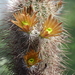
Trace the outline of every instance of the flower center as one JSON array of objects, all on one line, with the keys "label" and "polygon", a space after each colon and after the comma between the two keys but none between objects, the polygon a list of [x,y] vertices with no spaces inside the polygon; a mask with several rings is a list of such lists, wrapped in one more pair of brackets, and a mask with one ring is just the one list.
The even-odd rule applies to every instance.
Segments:
[{"label": "flower center", "polygon": [[47,28],[46,30],[48,33],[49,34],[53,31],[52,28]]},{"label": "flower center", "polygon": [[29,25],[29,23],[25,21],[22,21],[23,25]]},{"label": "flower center", "polygon": [[28,61],[29,66],[30,65],[33,65],[34,63],[34,58],[30,58]]}]

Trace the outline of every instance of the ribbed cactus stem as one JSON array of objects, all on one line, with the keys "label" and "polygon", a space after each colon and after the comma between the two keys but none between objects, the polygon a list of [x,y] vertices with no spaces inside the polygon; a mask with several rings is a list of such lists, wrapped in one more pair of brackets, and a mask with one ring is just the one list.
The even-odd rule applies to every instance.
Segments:
[{"label": "ribbed cactus stem", "polygon": [[[68,38],[69,36],[66,30],[64,29],[63,24],[61,18],[61,16],[59,16],[61,13],[63,6],[64,3],[66,3],[62,1],[64,0],[9,0],[7,4],[7,12],[4,13],[8,15],[5,15],[5,16],[3,20],[5,20],[5,23],[2,23],[8,25],[7,28],[5,28],[7,32],[5,34],[9,33],[8,34],[8,39],[7,37],[9,44],[9,48],[11,48],[10,52],[9,52],[11,56],[12,60],[12,64],[11,71],[12,75],[64,75],[64,74],[67,69],[68,68],[64,65],[68,64],[66,63],[64,58],[66,58],[66,52],[67,51],[63,50],[67,48],[62,44],[65,44],[65,46],[68,41],[69,43]],[[28,53],[31,49],[33,53],[34,51],[34,55],[36,54],[37,54],[35,58],[34,58],[32,57],[30,58],[30,55],[33,56],[33,55],[30,51],[31,54]],[[33,62],[32,62],[28,59],[32,59],[34,60]],[[38,58],[38,61],[37,61],[36,62],[36,64],[35,64],[35,59],[37,60],[37,58]],[[27,27],[31,27],[30,29]],[[30,20],[32,19],[33,21]],[[27,7],[27,11],[26,9]],[[32,17],[33,15],[33,19]],[[11,19],[11,23],[10,21]],[[22,20],[22,24],[21,22]],[[26,20],[28,21],[25,21]],[[33,25],[34,24],[36,25]],[[6,38],[5,39],[6,41]],[[27,65],[28,64],[30,65]]]}]

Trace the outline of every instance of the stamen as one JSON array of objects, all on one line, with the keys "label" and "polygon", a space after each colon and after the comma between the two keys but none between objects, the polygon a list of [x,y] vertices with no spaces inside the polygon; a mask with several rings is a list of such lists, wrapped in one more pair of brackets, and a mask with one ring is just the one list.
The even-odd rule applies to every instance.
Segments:
[{"label": "stamen", "polygon": [[47,28],[46,30],[48,33],[49,34],[53,31],[52,28]]},{"label": "stamen", "polygon": [[29,25],[29,23],[25,21],[22,21],[23,25]]},{"label": "stamen", "polygon": [[30,58],[28,61],[29,65],[32,65],[34,62],[34,58]]}]

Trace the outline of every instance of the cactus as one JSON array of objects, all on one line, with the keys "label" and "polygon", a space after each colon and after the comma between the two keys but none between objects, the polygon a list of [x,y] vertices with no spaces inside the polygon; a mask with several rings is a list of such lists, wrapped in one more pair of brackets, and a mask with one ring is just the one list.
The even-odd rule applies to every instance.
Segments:
[{"label": "cactus", "polygon": [[66,56],[66,55],[68,52],[64,50],[67,49],[67,43],[71,42],[69,40],[69,38],[70,36],[66,29],[65,31],[63,20],[62,22],[61,12],[63,8],[63,4],[66,3],[62,0],[12,0],[8,1],[6,5],[7,5],[7,10],[6,10],[4,18],[0,21],[4,21],[3,22],[1,26],[2,27],[0,32],[1,34],[1,45],[3,45],[0,52],[1,56],[1,61],[6,60],[5,63],[4,65],[3,63],[4,69],[6,66],[6,72],[5,70],[0,74],[3,75],[39,75],[65,75],[65,73],[68,69],[67,64],[68,63],[64,60],[69,57]]}]

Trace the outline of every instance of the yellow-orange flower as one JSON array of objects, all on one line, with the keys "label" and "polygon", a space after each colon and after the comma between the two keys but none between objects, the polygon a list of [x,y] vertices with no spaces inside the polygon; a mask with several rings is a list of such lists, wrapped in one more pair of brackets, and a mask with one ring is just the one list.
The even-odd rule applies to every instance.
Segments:
[{"label": "yellow-orange flower", "polygon": [[27,52],[27,54],[23,56],[24,61],[25,61],[28,67],[30,67],[34,65],[35,65],[41,61],[38,57],[39,56],[39,52],[35,52],[34,50],[29,51],[31,52]]},{"label": "yellow-orange flower", "polygon": [[16,21],[12,20],[10,21],[15,24],[23,30],[21,31],[29,32],[32,28],[38,21],[36,20],[36,16],[37,12],[35,12],[35,13],[31,15],[29,13],[28,14],[26,9],[25,6],[23,10],[19,11],[16,13],[15,12],[13,16],[15,17]]},{"label": "yellow-orange flower", "polygon": [[58,7],[56,8],[60,8],[65,2],[64,2],[61,0],[59,1],[58,1],[56,5]]},{"label": "yellow-orange flower", "polygon": [[52,36],[57,36],[61,34],[58,34],[62,32],[62,29],[61,24],[63,23],[58,23],[58,22],[54,17],[53,19],[51,14],[48,19],[44,22],[42,32],[41,30],[40,36],[46,38],[48,38]]}]

